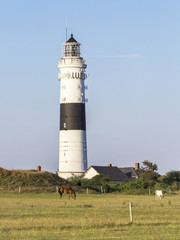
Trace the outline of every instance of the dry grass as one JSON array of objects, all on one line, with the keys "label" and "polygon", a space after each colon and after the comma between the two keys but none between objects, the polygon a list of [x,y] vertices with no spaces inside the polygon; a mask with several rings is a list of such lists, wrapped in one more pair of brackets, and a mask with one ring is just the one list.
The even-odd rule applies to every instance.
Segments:
[{"label": "dry grass", "polygon": [[42,174],[46,172],[47,171],[43,171],[29,170],[25,170],[11,169],[13,170],[9,170],[16,173],[21,173],[34,174]]},{"label": "dry grass", "polygon": [[[155,200],[153,196],[133,196],[113,194],[98,195],[92,194],[86,195],[84,194],[78,195],[76,200],[69,200],[67,195],[63,195],[63,199],[59,201],[59,197],[57,193],[29,194],[1,193],[0,196],[0,239],[5,240],[10,239],[17,240],[54,240],[59,239],[63,240],[68,239],[78,240],[83,239],[120,239],[124,240],[128,239],[139,240],[176,240],[180,239],[180,195],[171,196],[167,196],[162,200]],[[128,205],[130,201],[133,203],[133,214],[134,220],[133,224],[129,224],[129,214]]]}]

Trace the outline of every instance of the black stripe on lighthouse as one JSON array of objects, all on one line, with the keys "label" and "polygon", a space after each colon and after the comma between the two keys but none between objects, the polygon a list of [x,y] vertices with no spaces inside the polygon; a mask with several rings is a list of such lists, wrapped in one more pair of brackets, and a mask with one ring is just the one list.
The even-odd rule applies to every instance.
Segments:
[{"label": "black stripe on lighthouse", "polygon": [[60,130],[86,130],[85,112],[85,104],[83,103],[67,103],[65,104],[60,104]]}]

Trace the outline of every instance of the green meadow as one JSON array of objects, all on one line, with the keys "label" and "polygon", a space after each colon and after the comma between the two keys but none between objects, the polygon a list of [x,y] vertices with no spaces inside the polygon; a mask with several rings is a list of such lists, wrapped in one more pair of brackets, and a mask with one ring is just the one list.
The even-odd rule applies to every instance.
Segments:
[{"label": "green meadow", "polygon": [[[155,199],[153,195],[135,195],[107,194],[77,194],[77,200],[68,199],[68,195],[64,195],[60,201],[58,193],[42,193],[38,194],[26,193],[19,194],[15,193],[6,193],[0,192],[0,239],[5,240],[33,240],[54,240],[59,239],[63,240],[68,239],[78,240],[83,239],[111,239],[156,240],[176,240],[180,239],[180,195],[166,195],[164,199],[160,200]],[[129,202],[132,202],[133,222],[131,225],[129,218]]]}]

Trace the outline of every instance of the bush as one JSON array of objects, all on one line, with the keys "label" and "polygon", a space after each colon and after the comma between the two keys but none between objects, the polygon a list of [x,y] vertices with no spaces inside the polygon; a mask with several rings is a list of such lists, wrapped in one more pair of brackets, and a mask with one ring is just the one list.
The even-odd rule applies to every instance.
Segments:
[{"label": "bush", "polygon": [[129,190],[133,191],[132,190],[146,189],[148,188],[148,184],[141,178],[137,179],[136,179],[132,181],[123,183],[118,186],[118,190],[121,192],[125,192]]},{"label": "bush", "polygon": [[82,177],[76,177],[74,176],[69,179],[68,179],[71,183],[72,184],[77,185],[82,187],[91,189],[95,190],[99,192],[101,192],[101,189],[103,189],[103,191],[108,192],[112,189],[111,188],[109,184],[109,176],[105,175],[97,175],[91,179],[86,179]]}]

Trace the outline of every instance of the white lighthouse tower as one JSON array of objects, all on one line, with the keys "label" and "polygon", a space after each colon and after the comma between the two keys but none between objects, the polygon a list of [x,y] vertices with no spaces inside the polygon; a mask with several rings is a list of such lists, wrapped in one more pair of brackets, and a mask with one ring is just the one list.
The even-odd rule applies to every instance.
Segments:
[{"label": "white lighthouse tower", "polygon": [[71,38],[63,44],[63,50],[62,57],[58,64],[58,67],[60,71],[59,75],[60,85],[60,123],[59,146],[59,170],[58,175],[61,177],[66,179],[73,176],[79,176],[83,174],[87,169],[87,152],[86,129],[85,106],[85,88],[84,81],[86,78],[86,62],[81,56],[80,45],[74,38],[72,33]]}]

